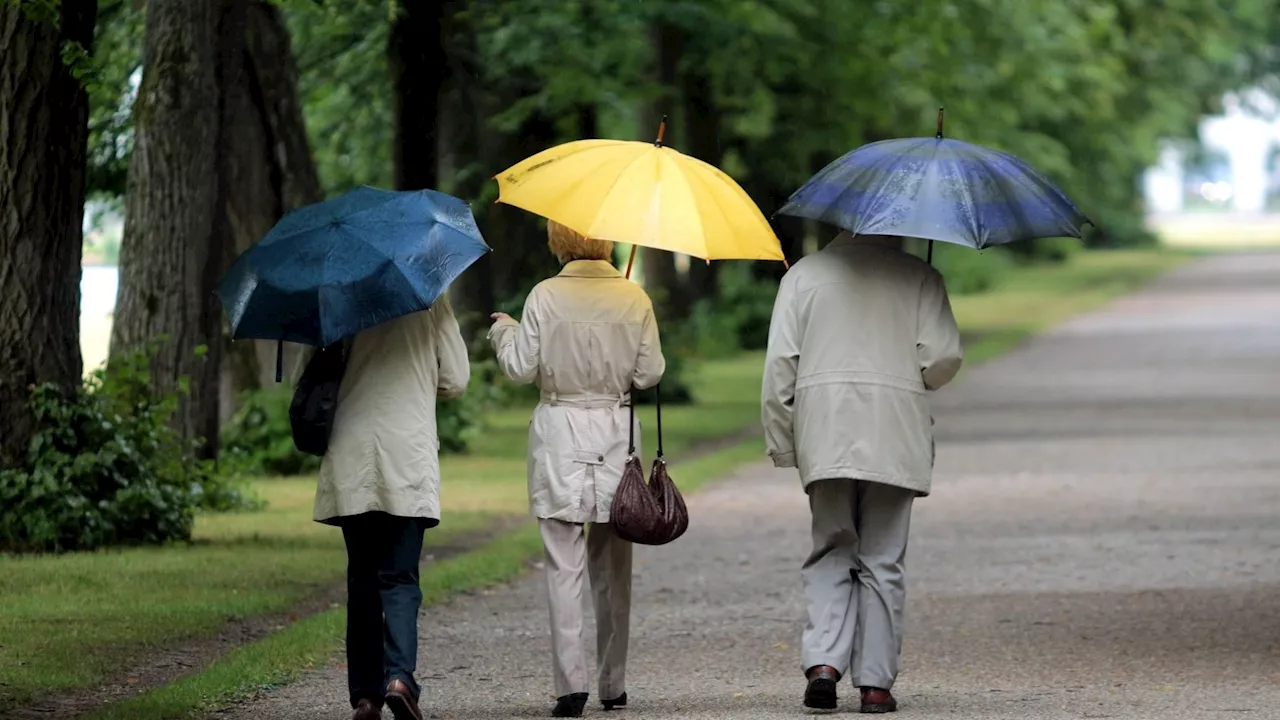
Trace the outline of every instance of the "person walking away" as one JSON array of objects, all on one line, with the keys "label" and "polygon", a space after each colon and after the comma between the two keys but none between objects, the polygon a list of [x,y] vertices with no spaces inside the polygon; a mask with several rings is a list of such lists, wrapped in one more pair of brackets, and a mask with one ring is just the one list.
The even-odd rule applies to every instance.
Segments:
[{"label": "person walking away", "polygon": [[546,556],[546,574],[551,624],[552,665],[557,702],[551,714],[556,717],[580,717],[589,697],[583,634],[582,600],[584,565],[590,576],[597,627],[598,688],[605,711],[626,705],[625,668],[629,637],[632,546],[615,535],[609,523],[611,505],[628,456],[630,390],[653,387],[660,381],[665,365],[652,303],[642,288],[623,277],[612,264],[613,242],[588,238],[553,221],[548,226],[548,247],[564,267],[558,275],[539,283],[528,296],[519,322],[497,312],[489,335],[501,369],[512,381],[537,384],[541,394],[529,428],[528,479],[530,509],[538,519]]},{"label": "person walking away", "polygon": [[837,682],[850,672],[864,713],[892,712],[898,707],[891,691],[898,672],[903,633],[905,558],[913,499],[929,494],[934,453],[928,395],[954,378],[962,362],[960,338],[941,275],[924,262],[900,249],[901,238],[851,235],[845,231],[821,251],[801,260],[783,277],[776,299],[769,336],[762,392],[762,415],[768,452],[776,467],[797,468],[811,506],[813,549],[801,570],[809,616],[802,638],[802,668],[808,680],[803,704],[817,710],[837,707]]},{"label": "person walking away", "polygon": [[419,581],[419,564],[425,530],[440,523],[440,477],[436,415],[436,396],[459,397],[468,385],[470,370],[465,343],[447,297],[441,297],[431,308],[372,327],[354,337],[341,385],[330,443],[320,469],[313,519],[342,528],[348,556],[346,651],[350,697],[354,720],[377,720],[385,703],[397,720],[421,720],[420,687],[415,679],[418,634],[417,619],[422,599]]}]

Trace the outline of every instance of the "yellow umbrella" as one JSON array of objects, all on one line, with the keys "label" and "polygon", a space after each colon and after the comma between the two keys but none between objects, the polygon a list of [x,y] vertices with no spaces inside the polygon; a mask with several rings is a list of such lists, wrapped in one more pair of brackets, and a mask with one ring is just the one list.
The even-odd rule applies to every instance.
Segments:
[{"label": "yellow umbrella", "polygon": [[499,202],[513,205],[555,221],[589,237],[686,254],[707,260],[734,259],[785,261],[779,241],[758,207],[734,180],[714,166],[662,145],[662,128],[656,143],[593,139],[565,143],[525,159],[495,177],[500,188]]}]

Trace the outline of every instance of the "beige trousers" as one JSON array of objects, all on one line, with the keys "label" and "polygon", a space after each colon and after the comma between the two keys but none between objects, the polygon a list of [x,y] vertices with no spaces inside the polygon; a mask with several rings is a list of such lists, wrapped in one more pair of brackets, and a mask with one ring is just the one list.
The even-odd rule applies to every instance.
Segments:
[{"label": "beige trousers", "polygon": [[914,491],[874,482],[836,479],[816,481],[808,486],[812,520],[813,551],[803,566],[802,575],[808,606],[808,621],[802,639],[802,671],[820,665],[832,666],[843,676],[852,670],[854,686],[891,689],[898,673],[903,634],[905,595],[905,559]]},{"label": "beige trousers", "polygon": [[606,700],[616,699],[625,692],[625,666],[628,646],[632,564],[632,544],[618,538],[607,523],[587,526],[550,519],[540,519],[539,523],[546,556],[546,575],[550,612],[554,682],[557,697],[590,691],[584,643],[583,580],[584,566],[590,577],[597,628],[597,661],[599,697]]}]

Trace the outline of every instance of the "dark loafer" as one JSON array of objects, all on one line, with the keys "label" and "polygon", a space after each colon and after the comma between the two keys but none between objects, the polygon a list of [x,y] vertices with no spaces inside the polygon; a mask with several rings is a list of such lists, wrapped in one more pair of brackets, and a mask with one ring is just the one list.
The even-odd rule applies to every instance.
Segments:
[{"label": "dark loafer", "polygon": [[425,720],[416,699],[405,682],[397,679],[388,684],[385,700],[386,706],[390,708],[396,720]]},{"label": "dark loafer", "polygon": [[861,705],[860,712],[867,714],[878,714],[891,713],[897,711],[897,703],[889,690],[877,688],[861,688]]},{"label": "dark loafer", "polygon": [[362,699],[357,702],[352,716],[352,720],[381,720],[381,710],[371,701],[366,699]]},{"label": "dark loafer", "polygon": [[838,704],[837,687],[840,675],[833,667],[823,665],[810,668],[806,674],[808,681],[803,702],[804,706],[812,709],[823,710],[835,710]]},{"label": "dark loafer", "polygon": [[589,697],[589,693],[574,693],[572,694],[559,697],[555,706],[552,711],[552,717],[580,717],[582,716]]},{"label": "dark loafer", "polygon": [[622,695],[615,699],[611,700],[602,700],[602,704],[605,711],[624,708],[627,704],[627,695],[624,691]]}]

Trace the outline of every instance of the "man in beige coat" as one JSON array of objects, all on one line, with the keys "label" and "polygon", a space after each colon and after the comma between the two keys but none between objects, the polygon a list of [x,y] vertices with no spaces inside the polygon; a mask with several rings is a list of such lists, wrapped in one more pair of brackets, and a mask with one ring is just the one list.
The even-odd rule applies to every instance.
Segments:
[{"label": "man in beige coat", "polygon": [[810,708],[831,709],[837,705],[836,683],[851,671],[854,685],[861,689],[862,712],[892,712],[897,706],[890,691],[898,672],[905,598],[904,565],[912,500],[929,494],[933,461],[932,422],[927,394],[951,381],[963,361],[959,334],[941,275],[921,260],[901,250],[899,238],[840,234],[826,249],[800,260],[783,278],[776,299],[769,336],[762,396],[762,415],[768,451],[777,467],[796,467],[811,503],[813,550],[801,570],[808,604],[808,622],[803,635],[802,666],[808,681],[804,702]]},{"label": "man in beige coat", "polygon": [[465,343],[447,297],[442,297],[430,309],[380,324],[358,334],[351,345],[341,385],[331,439],[320,470],[313,519],[342,528],[348,554],[348,608],[346,643],[349,686],[354,720],[377,720],[385,702],[397,720],[421,720],[420,689],[414,677],[417,658],[417,618],[423,596],[419,584],[419,562],[425,529],[440,523],[440,475],[436,415],[436,396],[461,396],[471,376]]}]

